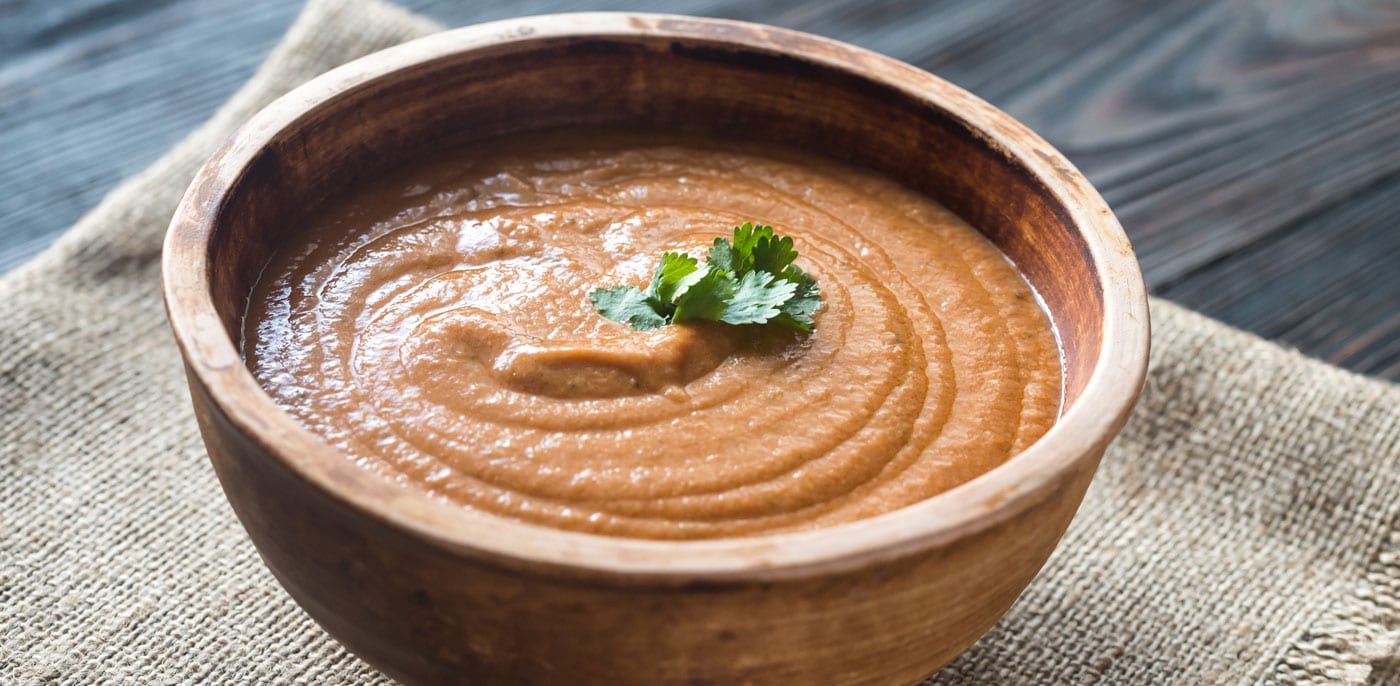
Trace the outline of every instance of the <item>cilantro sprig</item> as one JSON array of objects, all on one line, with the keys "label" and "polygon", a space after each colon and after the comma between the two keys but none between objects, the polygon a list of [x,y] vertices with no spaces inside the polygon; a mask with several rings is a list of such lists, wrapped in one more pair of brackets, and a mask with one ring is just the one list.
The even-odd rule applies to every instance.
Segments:
[{"label": "cilantro sprig", "polygon": [[697,320],[719,321],[735,325],[775,323],[808,333],[814,329],[813,315],[822,307],[820,290],[814,278],[793,263],[798,254],[790,237],[776,235],[771,226],[746,223],[733,229],[733,238],[716,237],[703,265],[687,253],[665,251],[646,290],[628,284],[594,290],[589,297],[595,308],[607,319],[628,323],[640,330],[653,330],[674,322]]}]

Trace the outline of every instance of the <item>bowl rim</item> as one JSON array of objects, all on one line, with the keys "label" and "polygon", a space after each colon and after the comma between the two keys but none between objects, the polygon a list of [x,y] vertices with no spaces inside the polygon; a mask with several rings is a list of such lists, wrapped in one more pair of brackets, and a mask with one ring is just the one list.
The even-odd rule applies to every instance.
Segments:
[{"label": "bowl rim", "polygon": [[[197,173],[171,221],[162,252],[162,288],[171,325],[192,382],[204,386],[213,407],[246,437],[299,478],[339,502],[441,550],[513,569],[615,583],[680,584],[791,579],[847,571],[946,545],[1014,517],[1097,464],[1099,456],[1126,421],[1146,378],[1150,328],[1145,285],[1131,246],[1113,213],[1087,179],[1058,151],[1013,118],[967,92],[923,70],[863,48],[788,29],[731,20],[632,12],[583,12],[508,19],[441,32],[362,57],[323,74],[273,101],[234,133]],[[413,66],[461,53],[555,39],[580,37],[628,40],[673,40],[788,56],[845,72],[901,91],[954,117],[988,145],[1027,169],[1050,193],[1084,239],[1103,294],[1104,319],[1099,355],[1081,394],[1044,436],[1007,462],[949,491],[879,516],[809,531],[702,540],[631,539],[556,529],[469,510],[402,487],[358,467],[275,405],[246,367],[237,345],[224,329],[211,294],[209,242],[227,196],[239,184],[255,154],[285,128],[351,90]]]}]

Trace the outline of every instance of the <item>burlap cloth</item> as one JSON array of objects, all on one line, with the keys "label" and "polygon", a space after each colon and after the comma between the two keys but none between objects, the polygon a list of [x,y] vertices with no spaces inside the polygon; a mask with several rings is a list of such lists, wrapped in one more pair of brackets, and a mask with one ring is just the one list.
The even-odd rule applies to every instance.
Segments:
[{"label": "burlap cloth", "polygon": [[[235,126],[275,96],[338,63],[434,30],[434,24],[373,0],[312,3],[253,80],[206,124],[148,170],[115,190],[48,252],[0,281],[0,683],[380,683],[388,681],[342,649],[301,612],[266,571],[222,496],[196,431],[176,349],[166,328],[156,271],[162,234],[185,185],[204,158]],[[1080,513],[1049,565],[997,628],[931,683],[1400,683],[1400,389],[1323,365],[1165,302],[1155,301],[1152,373],[1135,415],[1106,458]]]}]

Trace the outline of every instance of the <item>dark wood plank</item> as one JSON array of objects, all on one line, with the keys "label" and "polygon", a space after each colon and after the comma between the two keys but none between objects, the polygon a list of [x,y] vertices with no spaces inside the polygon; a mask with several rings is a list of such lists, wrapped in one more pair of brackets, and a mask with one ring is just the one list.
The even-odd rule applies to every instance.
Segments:
[{"label": "dark wood plank", "polygon": [[[553,0],[495,3],[407,0],[406,5],[454,25],[528,14],[579,9],[655,9],[768,22],[847,40],[920,65],[974,91],[1025,121],[1067,153],[1105,193],[1133,238],[1153,292],[1354,369],[1400,380],[1400,230],[1400,3],[1389,0],[1317,3],[1306,0],[1180,1],[1157,3],[1003,0],[836,0],[753,3],[736,0],[681,0],[659,7],[652,2]],[[142,168],[212,112],[253,70],[293,18],[299,5],[289,0],[0,0],[0,151],[0,272],[42,248],[123,177]]]},{"label": "dark wood plank", "polygon": [[44,246],[92,206],[121,179],[142,169],[197,125],[249,76],[293,18],[297,7],[281,0],[240,0],[236,2],[117,2],[59,0],[51,3],[37,2],[16,13],[9,4],[1,13],[6,52],[0,70],[0,189],[0,228],[4,237],[0,252],[0,270],[8,269]]},{"label": "dark wood plank", "polygon": [[1321,208],[1274,233],[1269,240],[1257,242],[1160,289],[1167,298],[1191,304],[1200,311],[1285,342],[1343,366],[1366,369],[1386,378],[1400,378],[1400,279],[1395,278],[1400,264],[1400,174],[1378,180],[1371,188]]}]

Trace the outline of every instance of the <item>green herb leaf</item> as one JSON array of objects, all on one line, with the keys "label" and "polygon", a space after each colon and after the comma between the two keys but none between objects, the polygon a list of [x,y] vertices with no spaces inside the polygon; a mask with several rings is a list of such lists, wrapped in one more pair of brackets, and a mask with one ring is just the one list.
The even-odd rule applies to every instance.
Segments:
[{"label": "green herb leaf", "polygon": [[700,270],[697,259],[684,253],[674,252],[665,252],[654,274],[646,294],[664,303],[673,303],[689,288],[705,275]]},{"label": "green herb leaf", "polygon": [[781,314],[773,320],[783,325],[803,331],[811,331],[814,326],[813,316],[822,306],[820,291],[815,279],[795,265],[789,265],[782,275],[789,282],[795,284],[794,294],[780,307]]},{"label": "green herb leaf", "polygon": [[651,330],[659,328],[668,323],[667,319],[657,312],[655,305],[641,290],[634,286],[617,286],[610,288],[599,288],[592,292],[589,297],[597,310],[605,317],[614,321],[625,322],[640,330]]},{"label": "green herb leaf", "polygon": [[707,273],[686,292],[686,296],[676,303],[674,321],[699,320],[719,321],[723,318],[737,289],[738,285],[727,272],[712,270]]},{"label": "green herb leaf", "polygon": [[794,294],[798,284],[777,277],[771,273],[755,270],[747,273],[739,279],[736,290],[729,300],[728,306],[720,320],[732,324],[759,324],[767,322],[780,314],[781,308]]},{"label": "green herb leaf", "polygon": [[753,258],[753,269],[767,272],[775,275],[784,274],[785,269],[796,259],[797,253],[793,248],[793,241],[790,237],[770,235],[760,237],[755,244],[752,252]]},{"label": "green herb leaf", "polygon": [[734,253],[732,245],[729,240],[723,237],[717,237],[708,253],[707,262],[711,269],[731,273],[735,273],[734,262]]},{"label": "green herb leaf", "polygon": [[790,237],[776,235],[772,227],[749,222],[734,228],[731,239],[720,237],[715,239],[702,266],[696,258],[680,252],[664,252],[646,291],[631,285],[597,289],[589,296],[595,307],[606,318],[628,323],[641,330],[651,330],[675,321],[700,320],[721,321],[737,325],[773,322],[804,332],[813,331],[815,314],[822,306],[820,290],[813,278],[793,263],[798,254]]},{"label": "green herb leaf", "polygon": [[733,266],[732,273],[739,278],[754,267],[753,250],[761,238],[774,236],[772,226],[756,225],[750,222],[735,227],[733,234]]}]

